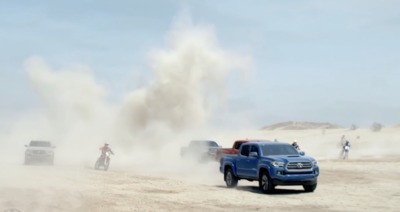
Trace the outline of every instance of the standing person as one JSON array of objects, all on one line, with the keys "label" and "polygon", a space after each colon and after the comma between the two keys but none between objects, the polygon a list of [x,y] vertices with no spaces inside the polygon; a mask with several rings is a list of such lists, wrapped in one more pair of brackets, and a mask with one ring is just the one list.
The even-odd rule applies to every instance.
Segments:
[{"label": "standing person", "polygon": [[299,151],[300,151],[300,148],[297,142],[297,140],[293,140],[295,141],[292,143],[293,148],[294,146],[296,150]]},{"label": "standing person", "polygon": [[342,148],[342,153],[343,151],[342,158],[344,159],[348,159],[348,157],[350,146],[350,142],[347,140],[346,140]]}]

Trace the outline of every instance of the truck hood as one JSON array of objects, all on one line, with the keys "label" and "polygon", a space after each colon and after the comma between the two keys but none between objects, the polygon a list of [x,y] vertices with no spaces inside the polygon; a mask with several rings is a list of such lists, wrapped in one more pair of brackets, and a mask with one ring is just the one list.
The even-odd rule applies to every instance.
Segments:
[{"label": "truck hood", "polygon": [[305,156],[293,156],[278,155],[274,156],[267,156],[262,158],[265,159],[269,161],[281,161],[285,162],[285,163],[294,161],[299,162],[310,162],[315,161],[315,159],[311,157]]}]

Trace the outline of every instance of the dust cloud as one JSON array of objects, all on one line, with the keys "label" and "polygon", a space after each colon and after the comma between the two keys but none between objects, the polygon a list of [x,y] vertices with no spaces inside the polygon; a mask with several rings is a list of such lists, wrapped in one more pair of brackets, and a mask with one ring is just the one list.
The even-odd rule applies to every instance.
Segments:
[{"label": "dust cloud", "polygon": [[250,57],[236,55],[220,48],[212,27],[195,25],[191,21],[189,17],[183,16],[173,24],[167,37],[165,48],[153,49],[149,54],[149,65],[153,78],[144,86],[125,95],[120,103],[112,103],[107,99],[110,94],[96,79],[94,73],[89,67],[81,66],[70,67],[60,70],[54,70],[41,56],[33,56],[25,61],[24,66],[33,88],[42,103],[42,110],[31,112],[14,126],[10,132],[1,136],[3,142],[7,142],[8,153],[7,160],[12,163],[23,163],[23,145],[32,140],[51,140],[56,147],[55,164],[76,165],[92,167],[99,154],[98,148],[105,143],[109,143],[115,154],[112,159],[111,168],[122,169],[128,167],[132,170],[170,172],[180,172],[192,165],[180,159],[180,148],[194,139],[212,139],[212,129],[208,129],[208,121],[215,108],[224,104],[224,99],[228,91],[225,86],[230,73],[234,71],[249,71],[251,64]]}]

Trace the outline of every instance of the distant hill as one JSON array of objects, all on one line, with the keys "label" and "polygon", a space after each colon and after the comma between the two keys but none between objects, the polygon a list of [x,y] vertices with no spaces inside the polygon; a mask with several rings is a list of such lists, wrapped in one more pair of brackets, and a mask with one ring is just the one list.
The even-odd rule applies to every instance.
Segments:
[{"label": "distant hill", "polygon": [[297,130],[316,129],[338,129],[343,128],[343,127],[329,123],[325,123],[307,122],[298,122],[290,121],[288,122],[284,122],[268,126],[262,128],[262,130],[278,130],[276,129],[285,130]]}]

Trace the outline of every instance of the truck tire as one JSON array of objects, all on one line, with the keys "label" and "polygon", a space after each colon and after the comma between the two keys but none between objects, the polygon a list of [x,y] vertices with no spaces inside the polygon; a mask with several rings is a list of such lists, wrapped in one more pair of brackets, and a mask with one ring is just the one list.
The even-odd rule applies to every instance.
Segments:
[{"label": "truck tire", "polygon": [[30,165],[30,161],[26,158],[25,157],[24,164],[25,165]]},{"label": "truck tire", "polygon": [[48,162],[49,165],[54,165],[54,157],[53,157],[49,159]]},{"label": "truck tire", "polygon": [[317,185],[318,184],[315,184],[311,185],[303,185],[304,190],[307,192],[312,192],[316,189]]},{"label": "truck tire", "polygon": [[261,190],[265,193],[270,193],[274,190],[275,186],[276,185],[273,185],[272,181],[267,171],[263,171],[260,175],[259,182],[259,186]]},{"label": "truck tire", "polygon": [[225,172],[224,177],[226,179],[224,179],[228,188],[236,187],[238,182],[238,179],[235,177],[231,168],[227,168]]}]

